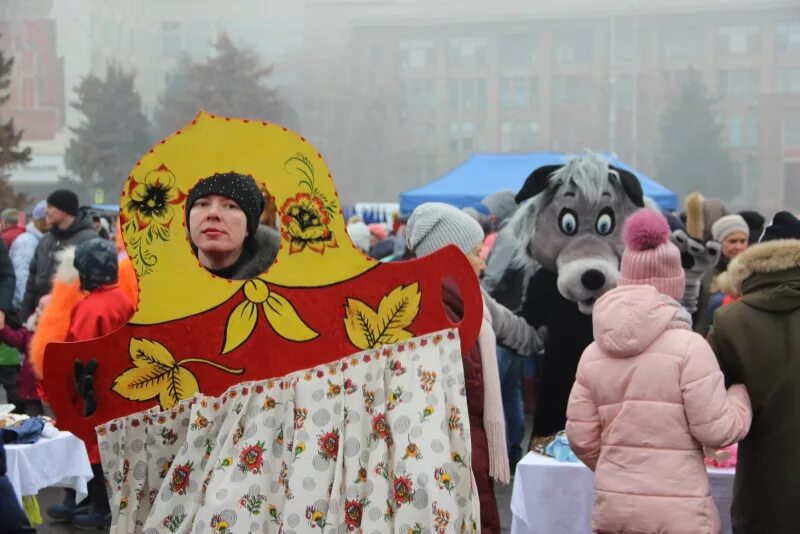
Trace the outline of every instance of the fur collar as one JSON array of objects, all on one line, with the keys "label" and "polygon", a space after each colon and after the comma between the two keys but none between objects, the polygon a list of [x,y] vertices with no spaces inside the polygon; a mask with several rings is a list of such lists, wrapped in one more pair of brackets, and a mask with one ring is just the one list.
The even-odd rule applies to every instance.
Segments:
[{"label": "fur collar", "polygon": [[57,267],[54,278],[58,281],[67,284],[69,284],[79,279],[79,274],[74,265],[75,252],[76,246],[69,246],[58,252],[56,254]]},{"label": "fur collar", "polygon": [[800,267],[800,240],[776,240],[754,245],[743,252],[732,261],[728,268],[728,272],[732,286],[736,294],[741,294],[743,282],[751,276],[757,274],[782,271]]}]

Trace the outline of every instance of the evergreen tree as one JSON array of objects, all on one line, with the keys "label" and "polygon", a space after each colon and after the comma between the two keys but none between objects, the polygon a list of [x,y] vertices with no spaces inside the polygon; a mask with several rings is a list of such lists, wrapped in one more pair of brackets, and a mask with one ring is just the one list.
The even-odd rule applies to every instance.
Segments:
[{"label": "evergreen tree", "polygon": [[141,110],[141,99],[134,87],[135,74],[126,72],[118,66],[108,65],[103,81],[92,74],[84,78],[76,89],[77,99],[70,105],[84,114],[85,118],[77,128],[71,128],[73,135],[65,154],[65,164],[68,170],[75,174],[88,188],[101,187],[110,199],[116,199],[131,169],[139,157],[150,148],[151,144],[148,121]]},{"label": "evergreen tree", "polygon": [[[9,176],[5,171],[26,163],[30,160],[31,147],[20,148],[19,145],[23,132],[15,128],[13,118],[9,118],[6,122],[0,122],[0,209],[11,207],[23,208],[29,202],[26,195],[16,194],[8,181]],[[0,49],[0,107],[9,101],[10,96],[7,92],[11,82],[11,74],[14,61],[13,57],[7,57]]]},{"label": "evergreen tree", "polygon": [[656,157],[657,178],[684,194],[693,191],[699,191],[705,195],[729,200],[737,195],[741,188],[740,169],[723,146],[721,139],[723,128],[715,109],[715,100],[710,97],[699,73],[690,68],[687,80],[663,111],[660,124],[660,148]]},{"label": "evergreen tree", "polygon": [[281,123],[291,122],[294,115],[289,106],[279,98],[276,91],[266,86],[265,81],[272,75],[272,67],[263,66],[257,54],[251,50],[236,47],[225,33],[221,33],[214,45],[214,55],[204,60],[194,61],[187,56],[183,57],[176,71],[167,78],[165,90],[159,99],[154,121],[158,136],[163,137],[179,129],[191,121],[201,109],[213,114],[262,120]]}]

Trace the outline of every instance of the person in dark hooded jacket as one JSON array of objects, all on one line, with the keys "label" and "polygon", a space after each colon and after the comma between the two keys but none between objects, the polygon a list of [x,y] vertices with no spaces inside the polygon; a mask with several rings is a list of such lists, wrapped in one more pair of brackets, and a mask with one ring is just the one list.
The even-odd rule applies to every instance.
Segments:
[{"label": "person in dark hooded jacket", "polygon": [[56,190],[47,197],[46,218],[51,230],[41,238],[31,261],[25,293],[19,312],[19,320],[24,323],[35,310],[41,298],[50,292],[57,262],[55,254],[69,246],[76,246],[82,242],[97,236],[91,218],[83,211],[79,209],[79,200],[74,192],[67,190]]},{"label": "person in dark hooded jacket", "polygon": [[798,532],[798,498],[800,494],[800,478],[797,473],[800,462],[800,221],[788,212],[779,212],[765,230],[760,242],[738,255],[727,268],[734,293],[741,296],[741,300],[719,309],[716,314],[709,342],[717,357],[727,383],[743,383],[749,392],[753,411],[752,427],[746,438],[739,444],[732,510],[732,524],[734,532],[752,534],[785,534]]}]

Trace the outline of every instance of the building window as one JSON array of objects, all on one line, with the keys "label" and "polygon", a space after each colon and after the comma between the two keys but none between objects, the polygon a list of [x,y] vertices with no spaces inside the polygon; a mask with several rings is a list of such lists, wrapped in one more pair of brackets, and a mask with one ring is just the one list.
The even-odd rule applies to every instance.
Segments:
[{"label": "building window", "polygon": [[591,99],[592,93],[592,85],[590,77],[579,75],[563,75],[554,77],[553,82],[553,88],[552,92],[554,101],[559,102],[578,101],[587,102]]},{"label": "building window", "polygon": [[693,26],[674,26],[662,28],[660,34],[660,50],[661,56],[665,59],[681,59],[695,57],[701,54],[703,47],[703,36],[701,28]]},{"label": "building window", "polygon": [[502,152],[523,151],[530,151],[535,150],[539,131],[539,125],[537,121],[513,121],[509,120],[500,122],[500,148]]},{"label": "building window", "polygon": [[614,63],[623,63],[632,61],[641,57],[641,51],[636,41],[635,28],[632,21],[626,21],[615,25],[611,35],[613,50]]},{"label": "building window", "polygon": [[449,132],[450,152],[453,154],[469,153],[475,151],[478,145],[477,138],[480,127],[476,123],[467,121],[468,122],[452,122],[449,126]]},{"label": "building window", "polygon": [[538,94],[537,78],[516,77],[514,78],[500,78],[500,107],[507,109],[528,109],[534,107]]},{"label": "building window", "polygon": [[434,62],[435,42],[431,40],[411,39],[402,40],[398,43],[399,61],[401,67],[411,69],[431,67]]},{"label": "building window", "polygon": [[164,21],[161,26],[161,48],[162,54],[168,57],[178,57],[182,51],[181,32],[181,23],[176,21]]},{"label": "building window", "polygon": [[486,57],[487,41],[483,38],[454,38],[449,41],[448,58],[450,66],[462,67],[481,66],[486,65]]},{"label": "building window", "polygon": [[533,64],[537,61],[535,36],[524,34],[512,34],[498,36],[498,61],[500,65],[511,66],[521,66]]},{"label": "building window", "polygon": [[421,109],[434,107],[436,98],[435,89],[435,84],[434,80],[428,79],[413,79],[409,80],[401,81],[401,90],[403,91],[406,107],[410,109]]},{"label": "building window", "polygon": [[755,69],[740,69],[738,70],[722,70],[718,72],[717,85],[717,92],[719,97],[724,98],[732,98],[753,97],[760,93],[760,72]]},{"label": "building window", "polygon": [[786,22],[782,23],[779,23],[776,28],[776,48],[779,53],[795,53],[800,52],[800,22]]},{"label": "building window", "polygon": [[729,117],[726,122],[725,135],[725,145],[731,148],[755,148],[758,144],[758,117],[756,111],[750,111],[743,114],[735,114]]},{"label": "building window", "polygon": [[457,79],[448,81],[449,107],[452,111],[471,110],[485,110],[487,98],[486,95],[486,79]]},{"label": "building window", "polygon": [[758,25],[737,25],[735,26],[724,26],[717,29],[717,35],[716,39],[718,52],[731,55],[751,54],[760,52],[761,46],[761,42],[760,29]]},{"label": "building window", "polygon": [[557,63],[575,64],[586,63],[590,61],[592,52],[592,32],[589,28],[585,30],[558,30],[553,33],[553,41],[554,58]]},{"label": "building window", "polygon": [[795,114],[784,117],[782,121],[782,145],[783,149],[800,149],[800,114]]},{"label": "building window", "polygon": [[793,94],[800,93],[800,68],[786,68],[784,69],[778,69],[775,74],[775,91],[778,93],[791,93]]},{"label": "building window", "polygon": [[689,82],[690,70],[683,70],[662,72],[661,77],[662,80],[661,85],[669,91],[672,92],[680,91]]}]

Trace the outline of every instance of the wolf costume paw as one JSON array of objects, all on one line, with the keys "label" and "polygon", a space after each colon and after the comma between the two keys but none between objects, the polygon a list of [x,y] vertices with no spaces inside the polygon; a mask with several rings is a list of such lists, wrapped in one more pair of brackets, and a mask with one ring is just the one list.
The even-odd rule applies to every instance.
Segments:
[{"label": "wolf costume paw", "polygon": [[718,264],[721,254],[721,244],[715,241],[708,241],[704,244],[700,241],[690,237],[684,230],[675,230],[671,236],[671,241],[677,246],[681,253],[681,259],[685,274],[686,282],[686,287],[682,301],[682,305],[691,313],[695,313],[698,307],[703,278]]}]

